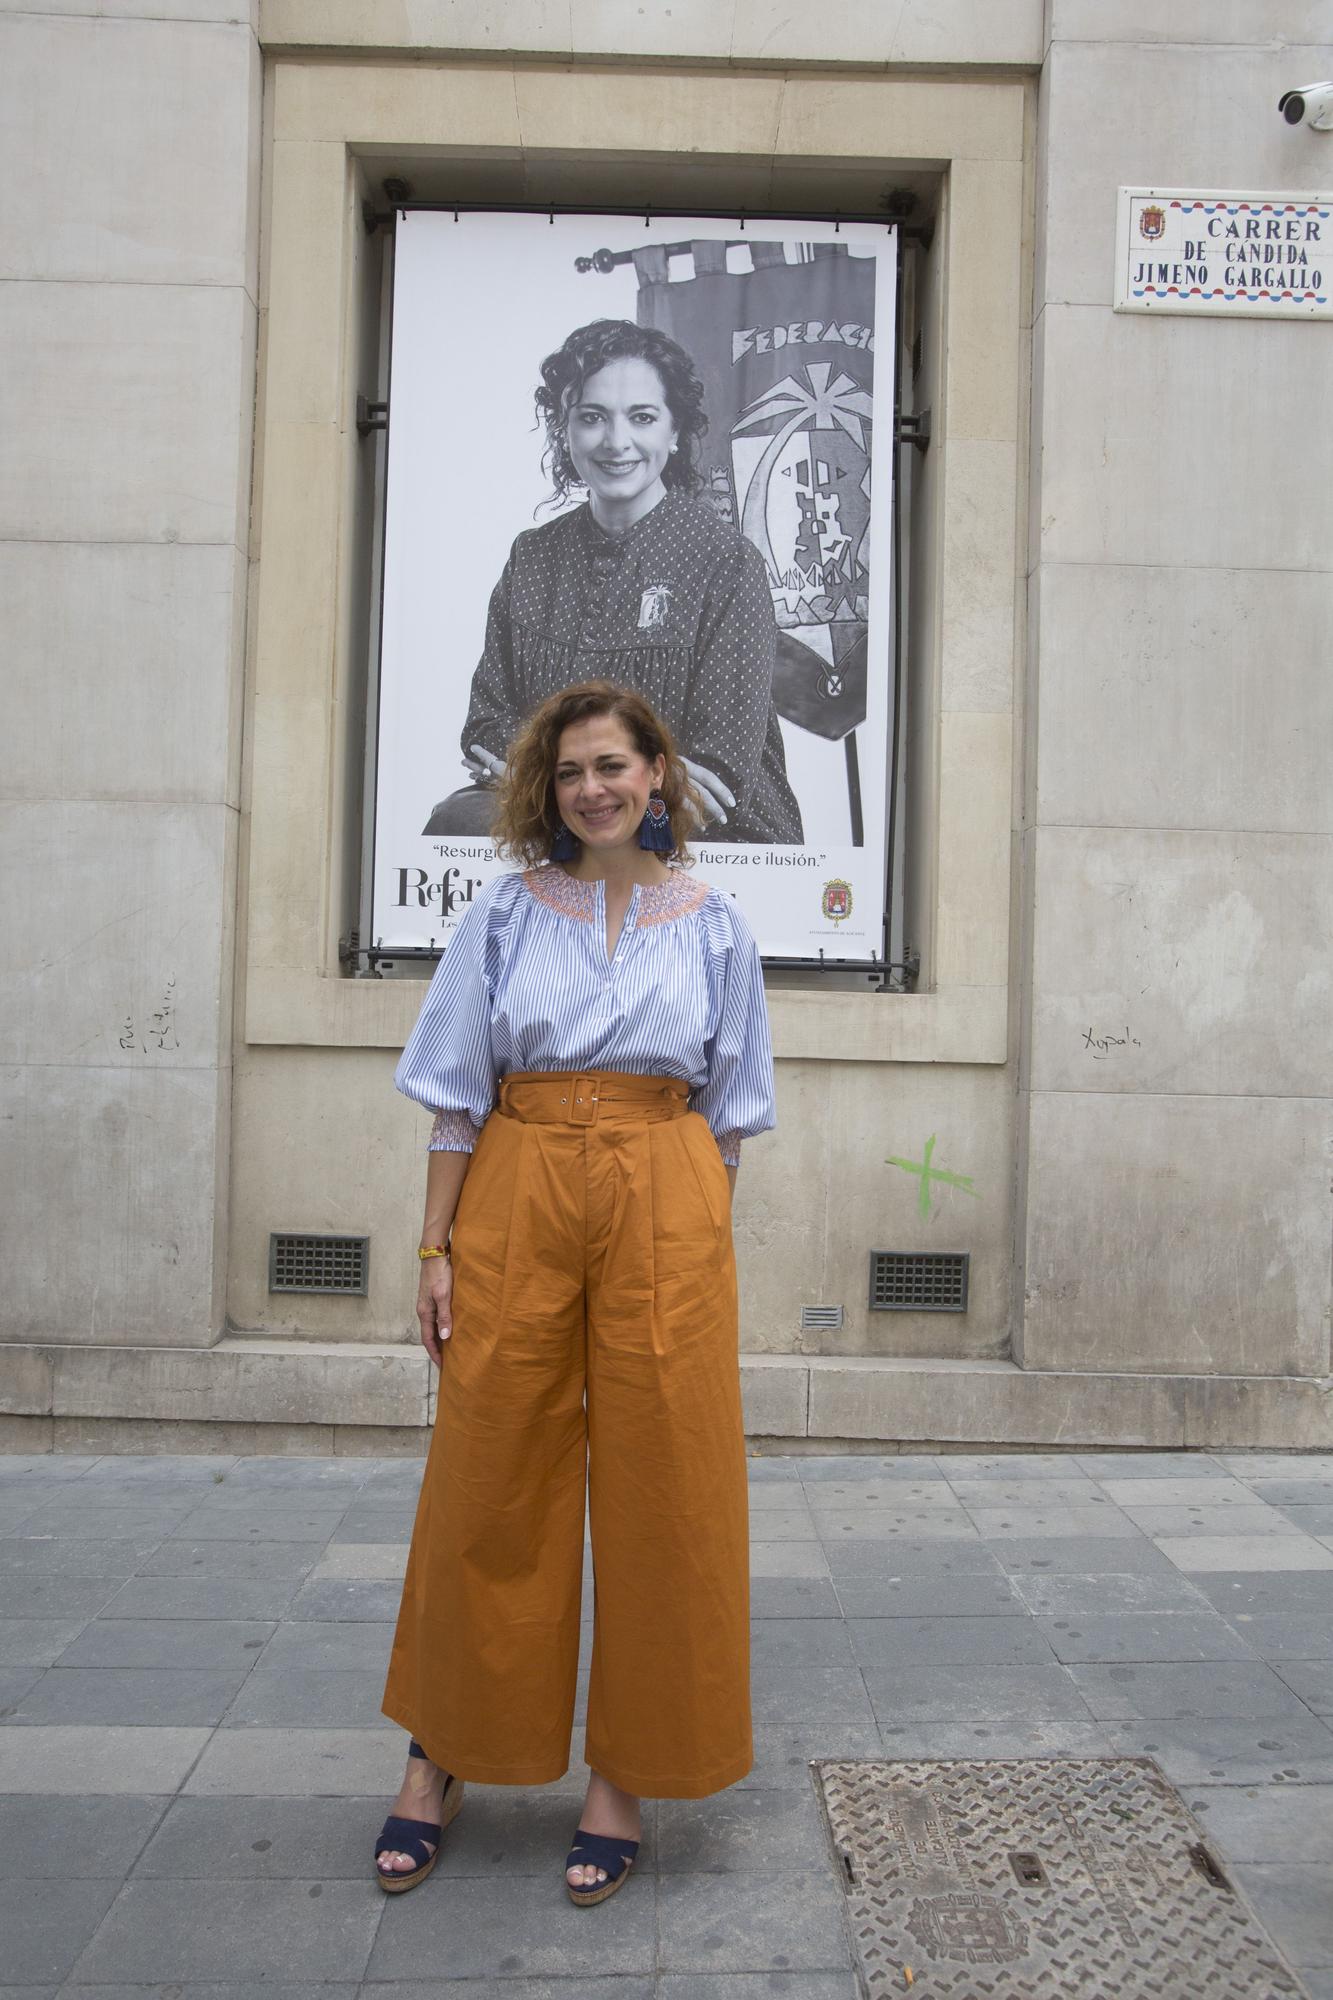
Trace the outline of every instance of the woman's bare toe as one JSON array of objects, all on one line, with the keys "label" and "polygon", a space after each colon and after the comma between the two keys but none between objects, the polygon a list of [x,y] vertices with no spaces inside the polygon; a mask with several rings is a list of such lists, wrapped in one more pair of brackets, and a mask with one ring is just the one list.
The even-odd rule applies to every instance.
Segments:
[{"label": "woman's bare toe", "polygon": [[[414,1858],[398,1851],[384,1850],[377,1857],[377,1862],[380,1867],[391,1872],[409,1872],[420,1865]],[[426,1843],[430,1848],[430,1852],[434,1851],[434,1843]]]}]

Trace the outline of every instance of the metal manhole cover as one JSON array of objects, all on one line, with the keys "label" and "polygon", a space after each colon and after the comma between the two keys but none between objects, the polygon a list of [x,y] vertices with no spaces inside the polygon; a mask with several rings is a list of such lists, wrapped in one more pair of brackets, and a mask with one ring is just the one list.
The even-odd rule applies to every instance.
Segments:
[{"label": "metal manhole cover", "polygon": [[1197,1822],[1150,1758],[954,1762],[817,1762],[812,1767],[822,1794],[864,1992],[873,1999],[912,1990],[913,2000],[1214,2000],[1271,2000],[1305,1993],[1210,1849]]}]

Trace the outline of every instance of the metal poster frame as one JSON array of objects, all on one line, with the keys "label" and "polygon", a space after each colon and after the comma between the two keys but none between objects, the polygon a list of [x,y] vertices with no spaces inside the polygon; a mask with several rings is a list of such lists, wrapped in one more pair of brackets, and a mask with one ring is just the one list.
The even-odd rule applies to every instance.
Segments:
[{"label": "metal poster frame", "polygon": [[[367,228],[390,227],[384,262],[381,353],[375,399],[358,398],[358,428],[379,457],[372,554],[372,629],[370,633],[362,864],[359,932],[345,938],[340,956],[346,969],[363,977],[415,973],[418,964],[432,968],[446,945],[387,943],[374,932],[375,853],[378,836],[379,748],[384,692],[381,668],[385,615],[384,557],[389,501],[388,456],[392,418],[392,373],[395,247],[399,220],[416,210],[455,216],[492,213],[538,217],[616,218],[664,227],[694,221],[730,224],[739,239],[761,239],[764,224],[818,223],[839,235],[844,224],[869,225],[895,238],[894,312],[888,335],[891,341],[893,437],[881,463],[889,468],[889,491],[884,523],[874,540],[891,562],[884,652],[890,675],[885,744],[883,889],[876,947],[853,959],[836,954],[835,945],[808,954],[764,952],[764,964],[788,973],[843,973],[882,991],[906,991],[917,968],[909,949],[895,962],[891,946],[901,936],[899,911],[895,933],[895,908],[900,899],[901,760],[905,738],[902,532],[897,453],[902,444],[926,448],[929,424],[900,419],[904,231],[886,218],[768,211],[729,216],[725,211],[673,209],[658,212],[635,207],[404,201],[383,212],[366,206]],[[595,250],[577,263],[591,275],[632,255]],[[672,244],[669,233],[662,247],[672,251],[689,247]]]}]

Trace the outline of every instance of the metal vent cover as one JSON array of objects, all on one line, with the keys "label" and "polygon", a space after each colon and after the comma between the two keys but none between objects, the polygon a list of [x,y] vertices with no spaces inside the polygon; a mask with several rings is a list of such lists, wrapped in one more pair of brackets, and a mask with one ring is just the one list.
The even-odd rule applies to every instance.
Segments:
[{"label": "metal vent cover", "polygon": [[844,1307],[840,1304],[816,1304],[803,1306],[800,1315],[800,1325],[802,1330],[817,1329],[840,1329],[844,1323]]},{"label": "metal vent cover", "polygon": [[962,1312],[967,1310],[970,1253],[871,1251],[870,1260],[869,1306],[871,1310],[950,1311]]},{"label": "metal vent cover", "polygon": [[269,1293],[293,1293],[365,1296],[368,1292],[369,1236],[325,1235],[274,1232],[269,1236]]},{"label": "metal vent cover", "polygon": [[824,1812],[863,1994],[869,2000],[898,2000],[909,1984],[936,2000],[1063,2000],[1070,1995],[1129,2000],[1298,2000],[1304,1989],[1207,1845],[1205,1832],[1150,1758],[1050,1759],[814,1763],[811,1768]]}]

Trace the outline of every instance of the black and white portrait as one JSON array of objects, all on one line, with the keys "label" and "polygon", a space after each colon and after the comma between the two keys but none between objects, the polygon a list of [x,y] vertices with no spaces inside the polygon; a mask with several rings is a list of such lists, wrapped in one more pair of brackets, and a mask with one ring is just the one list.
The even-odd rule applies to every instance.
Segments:
[{"label": "black and white portrait", "polygon": [[[701,872],[742,899],[768,956],[873,956],[880,930],[892,664],[888,609],[895,244],[888,228],[764,224],[751,242],[733,224],[653,217],[648,241],[641,219],[415,211],[397,221],[376,793],[374,935],[388,946],[443,942],[469,890],[500,867],[489,839],[495,785],[516,729],[544,696],[581,678],[607,678],[642,692],[672,728],[706,812]],[[884,484],[881,532],[871,504],[877,476]]]},{"label": "black and white portrait", "polygon": [[802,844],[800,811],[786,775],[783,742],[773,701],[776,628],[765,567],[757,549],[701,495],[700,449],[706,430],[703,388],[690,357],[669,335],[622,320],[599,320],[577,329],[543,362],[535,402],[545,433],[545,461],[559,514],[519,535],[489,603],[484,650],[474,673],[461,747],[473,782],[434,809],[426,833],[489,831],[486,792],[522,719],[545,695],[585,678],[608,678],[643,694],[672,729],[705,806],[711,838],[730,842]]}]

